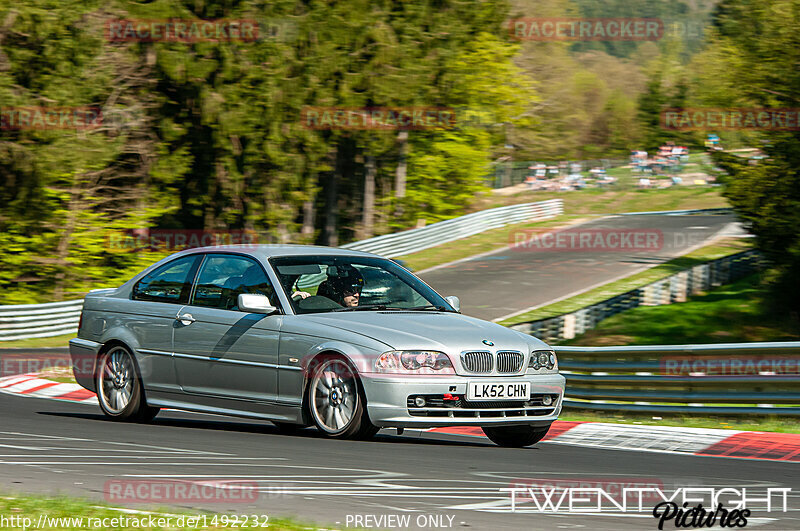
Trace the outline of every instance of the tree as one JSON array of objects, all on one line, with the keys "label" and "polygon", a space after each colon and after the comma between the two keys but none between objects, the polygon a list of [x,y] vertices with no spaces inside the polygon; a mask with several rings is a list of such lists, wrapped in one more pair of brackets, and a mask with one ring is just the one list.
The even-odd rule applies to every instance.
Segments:
[{"label": "tree", "polygon": [[[710,85],[700,84],[693,87],[697,99],[704,101],[724,101],[728,106],[748,108],[796,108],[800,97],[800,74],[796,67],[800,58],[796,28],[800,22],[800,2],[796,0],[726,0],[720,3],[715,14],[715,33],[710,43],[710,50],[700,59],[711,68],[706,77],[718,71],[719,79]],[[752,137],[764,141],[763,150],[768,158],[755,165],[729,154],[718,154],[715,159],[729,174],[725,179],[725,193],[738,214],[756,237],[757,245],[774,264],[773,299],[782,309],[792,311],[797,318],[800,292],[800,169],[800,135],[797,131],[763,130],[752,133]]]}]

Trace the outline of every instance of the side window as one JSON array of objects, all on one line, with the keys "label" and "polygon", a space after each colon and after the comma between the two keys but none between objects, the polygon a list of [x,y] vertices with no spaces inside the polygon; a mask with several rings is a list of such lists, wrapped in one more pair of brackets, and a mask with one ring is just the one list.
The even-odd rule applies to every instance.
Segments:
[{"label": "side window", "polygon": [[200,258],[196,255],[191,255],[176,260],[164,265],[140,279],[133,289],[132,298],[136,300],[186,304],[189,298],[194,273],[196,269],[196,263]]},{"label": "side window", "polygon": [[238,310],[238,295],[244,293],[264,294],[268,297],[272,305],[277,305],[274,289],[265,274],[262,267],[255,261],[246,257],[229,255],[208,255],[202,264],[191,305],[230,310]]}]

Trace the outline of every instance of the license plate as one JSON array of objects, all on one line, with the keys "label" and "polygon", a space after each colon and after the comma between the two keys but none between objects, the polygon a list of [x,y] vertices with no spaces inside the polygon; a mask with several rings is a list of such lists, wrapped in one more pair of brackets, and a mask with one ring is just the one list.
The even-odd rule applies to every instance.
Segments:
[{"label": "license plate", "polygon": [[471,382],[468,384],[467,395],[468,400],[484,401],[489,400],[528,400],[530,395],[530,382]]}]

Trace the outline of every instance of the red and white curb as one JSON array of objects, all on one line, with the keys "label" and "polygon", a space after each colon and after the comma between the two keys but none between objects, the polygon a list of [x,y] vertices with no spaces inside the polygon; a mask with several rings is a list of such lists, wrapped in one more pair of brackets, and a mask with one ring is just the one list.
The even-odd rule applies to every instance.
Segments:
[{"label": "red and white curb", "polygon": [[[555,421],[544,440],[553,443],[606,449],[677,453],[691,455],[770,460],[800,463],[800,434],[792,434],[769,432],[753,432],[732,430],[585,422]],[[92,404],[97,404],[96,395],[76,384],[54,382],[40,377],[35,374],[26,374],[0,378],[0,393]],[[481,428],[472,426],[434,428],[426,431],[440,433],[469,436],[484,436]]]},{"label": "red and white curb", "polygon": [[[722,429],[712,429],[585,422],[555,421],[543,441],[561,444],[599,448],[674,453],[693,455],[800,462],[800,434],[792,434],[769,432],[753,432]],[[472,436],[483,436],[483,432],[478,426],[433,428],[427,431]]]},{"label": "red and white curb", "polygon": [[0,378],[0,393],[4,393],[24,396],[62,400],[93,404],[97,404],[96,394],[76,384],[56,382],[38,377],[36,374],[24,374]]}]

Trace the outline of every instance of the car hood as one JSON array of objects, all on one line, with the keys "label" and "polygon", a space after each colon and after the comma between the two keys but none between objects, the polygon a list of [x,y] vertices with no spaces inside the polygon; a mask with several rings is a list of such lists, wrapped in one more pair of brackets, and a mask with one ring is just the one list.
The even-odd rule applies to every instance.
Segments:
[{"label": "car hood", "polygon": [[[467,350],[478,350],[490,348],[494,350],[518,350],[523,352],[531,348],[549,349],[545,343],[533,337],[497,324],[455,313],[419,311],[362,311],[306,315],[304,317],[318,324],[332,327],[371,338],[386,344],[396,350],[405,350],[428,349],[452,353]],[[494,344],[489,347],[483,343],[484,339]]]}]

